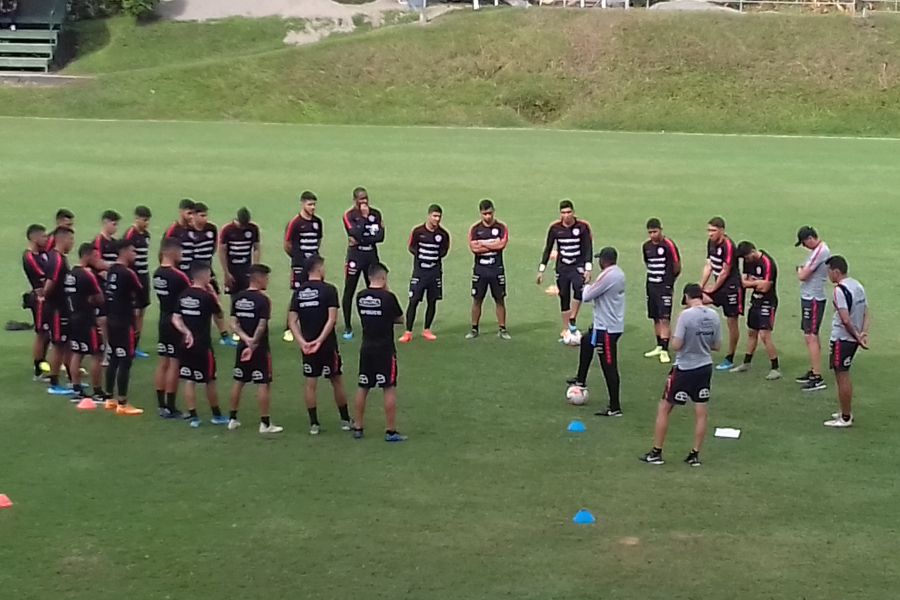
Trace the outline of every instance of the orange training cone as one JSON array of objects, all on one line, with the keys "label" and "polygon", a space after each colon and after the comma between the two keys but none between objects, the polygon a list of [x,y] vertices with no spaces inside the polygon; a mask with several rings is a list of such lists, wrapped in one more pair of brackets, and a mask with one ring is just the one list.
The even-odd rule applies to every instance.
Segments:
[{"label": "orange training cone", "polygon": [[77,405],[77,410],[96,410],[96,405],[94,401],[90,398],[83,398]]},{"label": "orange training cone", "polygon": [[0,509],[9,508],[13,507],[13,503],[6,494],[0,494]]}]

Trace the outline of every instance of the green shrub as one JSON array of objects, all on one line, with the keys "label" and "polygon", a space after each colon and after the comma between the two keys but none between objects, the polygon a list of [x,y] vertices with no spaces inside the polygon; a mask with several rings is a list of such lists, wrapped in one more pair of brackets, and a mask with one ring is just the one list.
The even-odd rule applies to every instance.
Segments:
[{"label": "green shrub", "polygon": [[123,12],[138,17],[145,17],[152,13],[158,4],[159,0],[73,0],[70,15],[77,20],[108,17]]}]

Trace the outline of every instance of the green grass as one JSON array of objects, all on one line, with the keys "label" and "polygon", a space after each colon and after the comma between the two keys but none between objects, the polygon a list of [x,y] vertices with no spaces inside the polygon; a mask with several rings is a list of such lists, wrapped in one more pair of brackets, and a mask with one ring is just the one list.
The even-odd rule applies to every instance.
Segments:
[{"label": "green grass", "polygon": [[[0,146],[5,177],[0,225],[3,262],[1,320],[25,318],[17,307],[24,282],[18,267],[25,224],[49,221],[59,204],[76,210],[79,240],[94,235],[100,211],[110,206],[124,212],[140,202],[153,207],[155,237],[173,217],[177,200],[186,194],[209,203],[218,223],[247,203],[264,230],[264,257],[275,269],[272,295],[278,315],[285,309],[287,265],[278,240],[304,187],[319,193],[330,273],[338,280],[344,244],[338,218],[354,185],[367,185],[389,228],[382,256],[392,267],[393,287],[403,295],[411,264],[403,243],[429,203],[441,203],[454,239],[433,343],[400,348],[400,428],[412,437],[404,446],[389,446],[375,437],[356,443],[337,431],[337,415],[325,390],[319,400],[326,432],[316,440],[306,435],[297,352],[277,341],[273,415],[287,430],[281,439],[263,440],[249,427],[237,433],[160,421],[151,414],[133,420],[78,412],[30,381],[29,333],[0,336],[2,399],[0,492],[9,494],[17,506],[0,514],[0,587],[7,598],[336,598],[350,593],[365,598],[792,598],[890,598],[897,582],[895,385],[887,375],[897,360],[898,311],[884,225],[896,211],[900,176],[895,168],[896,141],[467,130],[208,124],[114,123],[1,119],[4,137],[18,142]],[[868,288],[874,315],[873,346],[855,364],[857,427],[840,433],[820,425],[835,406],[833,390],[809,398],[788,380],[766,385],[761,355],[752,375],[715,377],[711,425],[743,428],[741,441],[708,440],[703,469],[690,470],[677,461],[691,444],[691,413],[677,412],[668,444],[671,463],[659,469],[639,465],[635,457],[647,448],[665,369],[640,357],[653,341],[643,311],[641,245],[645,218],[658,215],[683,250],[687,280],[701,270],[706,219],[723,213],[735,240],[749,238],[773,254],[782,269],[777,339],[786,376],[805,370],[792,268],[805,256],[791,244],[798,225],[812,222]],[[628,278],[628,327],[621,344],[625,418],[607,423],[589,415],[605,398],[600,373],[592,374],[593,406],[579,410],[564,403],[561,379],[575,369],[576,352],[557,345],[558,305],[532,282],[545,231],[561,196],[570,196],[595,229],[595,244],[617,246]],[[508,264],[511,343],[489,336],[467,343],[471,259],[463,237],[483,196],[493,197],[511,230]],[[151,360],[135,368],[133,402],[152,408]],[[597,513],[599,525],[578,529],[569,519],[582,506]],[[350,382],[355,377],[357,342],[341,345]],[[576,438],[563,431],[572,417],[584,417],[589,432]],[[219,349],[221,387],[228,387],[230,352]],[[368,423],[373,434],[383,422],[376,395]],[[242,414],[251,425],[258,411],[248,397]]]},{"label": "green grass", "polygon": [[546,9],[530,11],[496,10],[453,12],[424,27],[413,24],[336,36],[315,45],[299,48],[283,46],[285,32],[301,24],[269,19],[256,22],[237,19],[211,23],[156,23],[138,26],[123,18],[78,24],[75,31],[82,54],[63,72],[97,76],[96,80],[60,89],[0,88],[0,114],[106,118],[228,120],[279,122],[424,125],[545,126],[588,129],[900,135],[900,75],[895,58],[900,37],[900,21],[890,16],[851,19],[845,16],[666,14],[645,11],[613,12]]}]

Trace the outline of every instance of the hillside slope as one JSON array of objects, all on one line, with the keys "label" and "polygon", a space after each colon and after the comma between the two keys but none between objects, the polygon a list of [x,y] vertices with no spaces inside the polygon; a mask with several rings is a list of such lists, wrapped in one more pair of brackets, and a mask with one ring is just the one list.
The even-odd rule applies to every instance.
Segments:
[{"label": "hillside slope", "polygon": [[82,56],[67,72],[98,74],[96,81],[60,90],[0,88],[0,114],[119,118],[266,120],[283,122],[513,126],[531,125],[604,129],[900,135],[900,21],[892,18],[851,19],[843,16],[730,15],[560,10],[497,11],[453,13],[425,27],[406,25],[333,38],[305,48],[284,47],[280,40],[296,23],[273,20],[206,23],[161,23],[139,27],[120,20],[83,25],[79,31]]}]

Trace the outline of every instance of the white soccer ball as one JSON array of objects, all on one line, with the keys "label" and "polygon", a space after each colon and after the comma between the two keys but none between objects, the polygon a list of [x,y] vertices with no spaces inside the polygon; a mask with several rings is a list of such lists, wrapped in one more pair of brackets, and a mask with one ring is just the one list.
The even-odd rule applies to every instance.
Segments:
[{"label": "white soccer ball", "polygon": [[575,331],[574,333],[570,331],[566,331],[563,335],[563,343],[569,346],[579,346],[582,340],[582,335],[580,331]]},{"label": "white soccer ball", "polygon": [[589,396],[588,389],[575,385],[571,385],[566,391],[566,398],[569,403],[576,406],[580,406],[587,403]]}]

